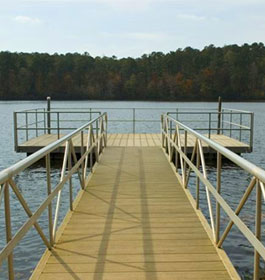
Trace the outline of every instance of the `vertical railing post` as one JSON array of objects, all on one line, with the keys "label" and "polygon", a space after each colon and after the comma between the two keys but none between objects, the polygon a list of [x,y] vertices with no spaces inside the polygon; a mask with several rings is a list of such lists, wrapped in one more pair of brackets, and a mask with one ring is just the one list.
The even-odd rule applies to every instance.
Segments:
[{"label": "vertical railing post", "polygon": [[242,113],[240,113],[240,124],[239,137],[239,141],[241,141],[242,135]]},{"label": "vertical railing post", "polygon": [[[217,184],[216,188],[218,193],[220,194],[221,190],[221,179],[222,161],[222,156],[218,151],[217,153]],[[220,204],[219,204],[216,199],[216,234],[215,239],[217,245],[219,241],[220,229]]]},{"label": "vertical railing post", "polygon": [[210,140],[211,136],[211,113],[209,113],[209,126],[208,137]]},{"label": "vertical railing post", "polygon": [[50,112],[51,106],[50,108],[51,98],[49,97],[47,97],[47,120],[48,134],[51,134],[51,128],[50,130],[51,126],[51,119]]},{"label": "vertical railing post", "polygon": [[[96,121],[96,142],[98,139],[98,129],[99,131],[98,118]],[[93,128],[92,127],[92,129],[93,129]]]},{"label": "vertical railing post", "polygon": [[[183,168],[184,172],[183,177],[184,175],[183,179],[184,177],[184,184],[185,188],[189,187],[187,186],[188,184],[186,183],[187,177],[186,178],[187,173],[186,171],[187,167],[186,160],[184,160]],[[184,152],[187,157],[187,132],[185,129],[184,136]]]},{"label": "vertical railing post", "polygon": [[38,114],[37,110],[39,109],[36,109],[35,112],[35,125],[36,137],[38,137]]},{"label": "vertical railing post", "polygon": [[[6,233],[6,242],[8,243],[12,238],[11,219],[10,204],[9,185],[8,183],[5,183],[4,196],[5,214]],[[8,257],[8,268],[9,280],[14,280],[14,276],[13,257],[13,253],[10,253]]]},{"label": "vertical railing post", "polygon": [[46,124],[46,119],[45,108],[43,108],[43,120],[44,126],[44,130],[43,131],[45,135],[47,131]]},{"label": "vertical railing post", "polygon": [[220,133],[221,126],[221,122],[222,106],[222,100],[220,96],[219,95],[218,102],[218,119],[217,132],[218,136]]},{"label": "vertical railing post", "polygon": [[[199,209],[199,206],[200,202],[199,204],[200,194],[200,180],[198,176],[196,176],[196,209]],[[199,171],[200,161],[199,146],[197,143],[197,149],[196,154],[197,152],[196,161],[196,167]],[[196,141],[198,141],[197,138]]]},{"label": "vertical railing post", "polygon": [[26,141],[28,141],[28,113],[26,110],[25,114],[26,124]]},{"label": "vertical railing post", "polygon": [[[69,179],[69,198],[70,210],[73,211],[73,199],[72,184],[72,175]],[[71,171],[72,167],[72,161],[71,150],[73,146],[71,146],[69,147],[68,160],[68,174]]]},{"label": "vertical railing post", "polygon": [[232,119],[233,114],[231,109],[230,112],[230,134],[229,134],[231,138],[232,134],[232,123],[233,117]]},{"label": "vertical railing post", "polygon": [[172,133],[173,125],[172,127],[173,123],[174,122],[170,121],[170,129],[169,127],[170,131],[170,138],[172,141]]},{"label": "vertical railing post", "polygon": [[[261,238],[261,213],[262,209],[261,196],[261,190],[258,179],[257,181],[256,179],[256,209],[255,228],[255,234],[257,239],[260,240]],[[256,249],[255,251],[254,249],[254,274],[253,279],[255,280],[259,280],[260,268],[260,256]]]},{"label": "vertical railing post", "polygon": [[[48,196],[50,195],[52,190],[51,187],[51,178],[50,169],[51,171],[50,164],[50,154],[48,154],[45,156],[46,168],[46,172],[47,188],[47,192]],[[51,202],[48,207],[48,215],[49,231],[50,243],[52,247],[54,243],[53,235],[53,231],[52,210],[52,202]]]},{"label": "vertical railing post", "polygon": [[254,113],[249,114],[251,115],[250,126],[250,150],[252,153],[253,149],[253,145],[254,131]]},{"label": "vertical railing post", "polygon": [[18,137],[17,122],[17,114],[15,111],[13,114],[14,130],[14,147],[16,152],[17,152],[18,146]]},{"label": "vertical railing post", "polygon": [[[175,160],[176,172],[178,172],[179,164],[178,165],[179,161],[179,154],[176,148],[175,150]],[[178,142],[179,139],[178,134],[179,132],[177,128],[177,124],[175,127],[176,139],[175,143],[178,148],[179,143]]]},{"label": "vertical railing post", "polygon": [[224,134],[224,120],[225,114],[224,116],[225,111],[223,110],[222,109],[221,120],[222,134]]},{"label": "vertical railing post", "polygon": [[59,112],[57,112],[57,137],[59,140],[60,136],[60,125]]},{"label": "vertical railing post", "polygon": [[[84,168],[84,162],[83,160],[81,165],[82,173],[82,189],[86,188],[85,187],[85,183]],[[84,152],[84,133],[85,132],[81,131],[81,157],[83,156]]]},{"label": "vertical railing post", "polygon": [[136,122],[135,117],[135,108],[133,108],[133,134],[135,134],[135,120]]}]

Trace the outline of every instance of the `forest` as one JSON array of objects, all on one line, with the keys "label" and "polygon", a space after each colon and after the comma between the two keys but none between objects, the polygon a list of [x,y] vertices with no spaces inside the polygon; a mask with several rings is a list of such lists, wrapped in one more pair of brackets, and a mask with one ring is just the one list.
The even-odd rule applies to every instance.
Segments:
[{"label": "forest", "polygon": [[255,43],[240,45],[229,45],[222,47],[217,47],[210,45],[201,50],[188,47],[184,49],[178,49],[165,54],[161,52],[153,52],[149,54],[145,54],[138,58],[118,58],[114,56],[110,57],[93,57],[87,52],[82,54],[76,53],[59,54],[35,53],[22,53],[0,52],[0,100],[44,100],[48,96],[55,100],[126,100],[161,101],[216,101],[218,96],[222,96],[223,100],[230,101],[249,101],[265,100],[265,48],[263,43]]}]

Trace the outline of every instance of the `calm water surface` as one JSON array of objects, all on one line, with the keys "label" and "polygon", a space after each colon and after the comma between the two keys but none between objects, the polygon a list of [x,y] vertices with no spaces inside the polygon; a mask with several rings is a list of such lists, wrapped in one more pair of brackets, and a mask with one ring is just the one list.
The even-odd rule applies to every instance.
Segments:
[{"label": "calm water surface", "polygon": [[[18,154],[14,152],[13,134],[13,111],[46,106],[46,102],[32,102],[18,101],[16,102],[0,102],[0,125],[1,129],[0,144],[0,170],[8,167],[26,156],[23,154]],[[31,230],[15,250],[15,259],[16,275],[17,279],[28,279],[45,248],[41,240],[34,230]],[[78,108],[99,107],[110,107],[115,108],[128,107],[157,108],[158,119],[160,114],[164,108],[173,107],[183,108],[194,107],[209,109],[218,106],[214,103],[193,103],[161,102],[103,102],[91,101],[58,102],[54,101],[51,106],[56,107]],[[46,195],[46,186],[45,181],[46,175],[45,170],[40,164],[28,169],[16,176],[15,180],[27,202],[32,210],[37,209],[43,199]],[[265,103],[227,103],[224,107],[246,110],[255,112],[255,122],[254,149],[253,153],[243,155],[244,158],[265,169],[265,149],[264,145],[265,133]],[[228,238],[224,243],[224,247],[243,279],[251,279],[253,263],[253,249],[241,234],[234,228]],[[247,186],[251,178],[237,167],[225,164],[222,175],[222,190],[223,196],[231,207],[235,209]],[[21,227],[26,220],[26,216],[23,210],[15,198],[14,194],[11,193],[12,213],[12,224],[13,234]],[[250,198],[240,216],[247,224],[251,228],[253,228],[254,215],[255,209],[255,197],[254,194]],[[5,242],[3,204],[0,209],[0,249],[4,246]],[[52,168],[52,182],[54,186],[58,182],[60,174],[60,169]],[[47,233],[47,213],[45,212],[41,217],[39,221],[45,233]],[[215,167],[208,167],[208,172],[210,180],[214,183],[216,175]],[[208,219],[208,213],[205,198],[201,194],[201,208]],[[6,262],[0,269],[0,279],[7,279]],[[62,203],[60,221],[61,221],[68,207],[67,203]],[[120,112],[122,118],[127,117],[130,113],[127,109]],[[75,195],[77,193],[79,184],[77,178],[74,178]],[[229,221],[226,215],[222,214],[222,222],[223,226]],[[141,110],[141,118],[148,118],[147,114],[148,110]],[[63,198],[68,202],[67,190],[63,190]],[[118,131],[120,129],[116,124],[112,124],[111,129]],[[262,271],[265,271],[264,264],[262,264]],[[148,125],[152,128],[152,124]],[[194,193],[194,189],[190,190]],[[264,228],[262,233],[264,236]]]}]

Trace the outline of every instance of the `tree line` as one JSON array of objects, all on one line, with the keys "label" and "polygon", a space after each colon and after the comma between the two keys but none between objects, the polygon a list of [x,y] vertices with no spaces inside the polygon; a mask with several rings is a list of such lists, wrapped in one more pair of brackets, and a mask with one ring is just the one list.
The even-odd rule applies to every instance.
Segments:
[{"label": "tree line", "polygon": [[208,46],[201,50],[191,48],[179,49],[165,54],[161,52],[153,52],[149,54],[145,54],[139,58],[124,58],[118,59],[114,56],[110,57],[93,57],[86,53],[49,54],[45,53],[22,53],[0,52],[0,100],[42,100],[49,96],[56,100],[88,99],[99,100],[146,100],[169,101],[216,101],[218,96],[222,96],[224,100],[242,101],[247,100],[265,100],[265,48],[263,43],[255,43],[240,45],[230,45],[222,47]]}]

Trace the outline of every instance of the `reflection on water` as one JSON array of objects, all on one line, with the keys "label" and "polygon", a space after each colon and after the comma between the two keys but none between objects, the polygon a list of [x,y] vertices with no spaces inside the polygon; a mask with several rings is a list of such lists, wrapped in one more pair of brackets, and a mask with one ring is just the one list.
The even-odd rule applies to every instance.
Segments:
[{"label": "reflection on water", "polygon": [[[1,170],[9,166],[19,160],[26,156],[23,154],[16,154],[13,149],[13,135],[12,112],[17,110],[28,109],[34,107],[42,107],[46,106],[46,102],[0,102],[0,122],[1,128],[0,148],[1,152],[0,165]],[[165,112],[168,107],[176,107],[183,108],[194,107],[215,108],[216,104],[212,103],[173,103],[166,102],[162,103],[150,102],[84,102],[75,101],[71,102],[52,102],[54,107],[84,108],[93,107],[143,107],[147,108],[153,107],[158,108],[150,114],[147,110],[140,110],[138,118],[159,119],[160,112]],[[14,252],[16,273],[16,279],[27,279],[36,265],[45,248],[41,239],[34,229],[31,229],[17,247]],[[45,168],[37,164],[34,168],[29,168],[14,178],[19,188],[30,207],[33,212],[38,208],[47,194],[46,185],[46,175]],[[251,279],[253,264],[253,248],[239,232],[234,226],[223,246],[243,279]],[[255,126],[254,149],[254,153],[243,155],[246,159],[265,169],[265,149],[263,143],[265,133],[264,128],[265,112],[263,103],[230,103],[225,107],[254,111],[255,113]],[[243,194],[251,179],[250,176],[235,166],[227,164],[223,167],[222,176],[222,195],[229,205],[235,210]],[[15,195],[11,192],[12,218],[12,230],[13,234],[23,225],[27,218],[26,214],[20,204],[16,199]],[[255,191],[254,191],[243,208],[240,216],[245,223],[253,230],[255,215]],[[68,189],[67,184],[62,193],[62,201],[59,221],[61,222],[69,206]],[[5,245],[3,204],[0,210],[0,249]],[[204,187],[201,186],[200,206],[206,217],[209,219]],[[39,219],[39,223],[47,237],[48,235],[47,210]],[[60,176],[60,169],[54,167],[52,170],[52,185],[54,186],[58,183]],[[138,128],[143,132],[152,130],[157,133],[158,123],[148,123],[148,125]],[[215,184],[216,172],[215,168],[212,164],[208,168],[209,180]],[[123,123],[121,128],[117,123],[112,123],[109,128],[113,131],[123,132],[127,124]],[[221,230],[223,231],[230,219],[221,211]],[[6,262],[0,269],[0,279],[6,279],[7,275]],[[79,189],[78,177],[76,175],[73,180],[74,192],[76,196]],[[121,118],[128,117],[130,111],[124,110],[119,112]],[[194,196],[196,191],[192,186],[191,191]],[[191,182],[196,180],[192,173]],[[109,113],[114,112],[116,110],[109,110]],[[215,203],[213,200],[213,205],[215,208]],[[264,269],[264,263],[261,268]],[[54,199],[53,208],[55,204]]]}]

